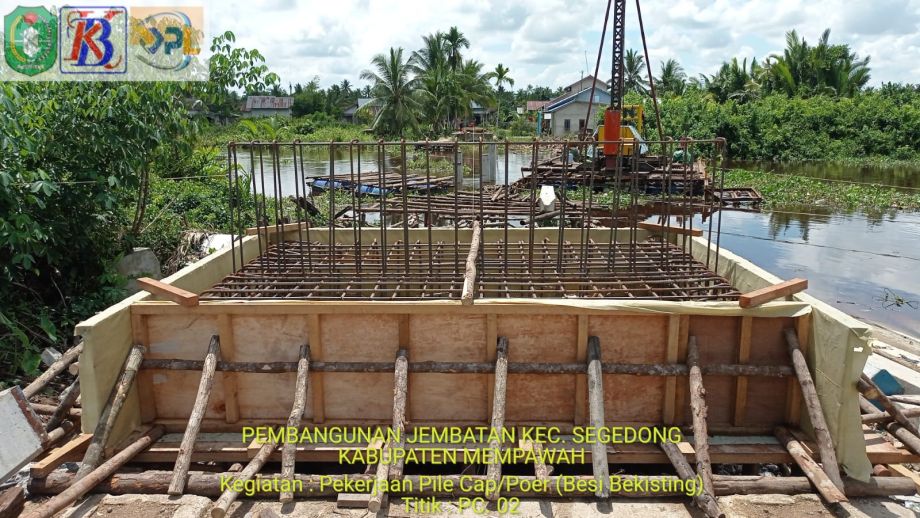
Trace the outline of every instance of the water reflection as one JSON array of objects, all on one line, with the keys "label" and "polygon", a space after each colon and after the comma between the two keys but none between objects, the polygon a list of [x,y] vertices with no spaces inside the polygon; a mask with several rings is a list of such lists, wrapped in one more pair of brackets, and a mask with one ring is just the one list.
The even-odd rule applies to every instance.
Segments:
[{"label": "water reflection", "polygon": [[762,171],[835,180],[864,183],[873,183],[901,187],[920,188],[920,166],[903,164],[883,165],[863,165],[834,162],[795,162],[787,163],[764,161],[730,161],[725,162],[725,167],[757,171]]},{"label": "water reflection", "polygon": [[[916,336],[920,336],[920,311],[909,304],[891,304],[890,290],[907,302],[920,300],[920,225],[920,214],[912,213],[891,214],[883,218],[870,218],[862,214],[819,215],[776,212],[764,213],[724,212],[722,222],[721,245],[782,278],[803,277],[809,279],[809,293],[849,314],[877,322]],[[697,224],[702,224],[701,218],[697,217]]]}]

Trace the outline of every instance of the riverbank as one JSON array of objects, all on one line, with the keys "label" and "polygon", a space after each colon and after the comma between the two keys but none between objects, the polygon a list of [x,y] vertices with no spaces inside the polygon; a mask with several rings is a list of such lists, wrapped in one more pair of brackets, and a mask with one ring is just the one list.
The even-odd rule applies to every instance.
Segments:
[{"label": "riverbank", "polygon": [[793,175],[732,169],[725,172],[725,188],[746,187],[754,187],[764,196],[764,208],[768,209],[798,207],[805,207],[826,211],[861,211],[870,214],[876,214],[893,210],[912,211],[920,211],[920,190],[900,189],[881,185],[822,179]]}]

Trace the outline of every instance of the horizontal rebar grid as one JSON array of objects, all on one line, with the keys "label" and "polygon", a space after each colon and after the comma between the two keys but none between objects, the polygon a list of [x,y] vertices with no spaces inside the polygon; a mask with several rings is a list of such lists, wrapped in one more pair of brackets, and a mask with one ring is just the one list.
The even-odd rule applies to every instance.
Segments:
[{"label": "horizontal rebar grid", "polygon": [[[690,301],[736,300],[739,294],[725,279],[712,272],[677,246],[652,241],[630,244],[588,242],[587,246],[565,242],[562,246],[545,239],[541,242],[483,243],[480,252],[480,272],[476,280],[475,298],[603,298]],[[202,300],[242,299],[249,300],[293,299],[326,300],[355,299],[394,300],[460,299],[469,244],[459,243],[389,243],[385,257],[377,240],[369,244],[326,244],[297,241],[273,245],[264,253],[201,295]]]}]

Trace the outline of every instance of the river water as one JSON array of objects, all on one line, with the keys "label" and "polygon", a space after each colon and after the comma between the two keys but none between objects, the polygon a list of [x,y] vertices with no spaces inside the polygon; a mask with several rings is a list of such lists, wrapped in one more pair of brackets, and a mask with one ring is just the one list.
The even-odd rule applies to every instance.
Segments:
[{"label": "river water", "polygon": [[[809,279],[809,293],[850,314],[914,336],[920,336],[920,213],[891,212],[880,217],[857,212],[821,214],[808,207],[757,213],[725,210],[722,215],[721,245],[782,278],[802,277]],[[904,188],[920,188],[920,168],[896,167],[866,167],[815,162],[802,164],[748,163],[728,164],[733,167],[864,183],[877,183]],[[334,157],[336,172],[348,171],[351,163],[361,167],[362,174],[379,170],[376,156],[369,152],[359,157],[340,150]],[[306,153],[302,170],[298,156],[298,176],[303,171],[307,177],[329,175],[329,155],[327,151]],[[283,154],[280,159],[282,192],[286,195],[295,193],[294,156]],[[507,182],[512,182],[521,176],[520,167],[530,162],[529,154],[510,153],[508,157]],[[505,182],[505,156],[499,152],[496,183]],[[251,168],[248,155],[241,153],[237,159],[246,171]],[[399,157],[394,153],[386,158],[387,168],[399,165]],[[265,161],[266,190],[271,192],[270,164]],[[463,182],[470,188],[477,184],[469,177]],[[263,190],[257,179],[257,190]],[[257,178],[259,169],[256,159]]]}]

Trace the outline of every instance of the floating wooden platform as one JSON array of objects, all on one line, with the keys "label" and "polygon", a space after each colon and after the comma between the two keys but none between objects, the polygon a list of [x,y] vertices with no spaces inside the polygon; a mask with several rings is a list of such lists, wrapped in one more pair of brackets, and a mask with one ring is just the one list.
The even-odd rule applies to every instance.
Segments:
[{"label": "floating wooden platform", "polygon": [[358,194],[377,196],[405,191],[423,192],[446,189],[453,186],[453,177],[429,177],[413,174],[403,174],[396,172],[389,172],[382,175],[378,172],[369,171],[353,175],[338,174],[333,176],[331,181],[329,177],[307,178],[307,184],[317,191],[325,191],[331,188],[336,189],[353,191]]},{"label": "floating wooden platform", "polygon": [[728,188],[724,189],[712,188],[707,189],[707,194],[718,202],[723,205],[731,205],[735,206],[746,205],[760,205],[764,200],[760,192],[754,188],[746,187],[741,188]]}]

